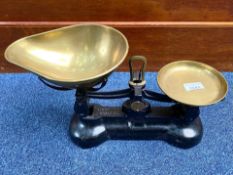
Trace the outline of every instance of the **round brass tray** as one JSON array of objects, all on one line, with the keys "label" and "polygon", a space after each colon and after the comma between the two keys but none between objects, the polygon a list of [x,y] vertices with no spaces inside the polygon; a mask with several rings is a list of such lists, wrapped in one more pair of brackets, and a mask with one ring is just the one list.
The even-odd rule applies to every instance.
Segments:
[{"label": "round brass tray", "polygon": [[126,37],[120,32],[114,28],[102,25],[90,24],[86,24],[84,25],[75,25],[61,28],[45,32],[20,39],[13,43],[6,49],[5,58],[10,62],[37,74],[53,83],[63,86],[78,86],[82,85],[87,86],[91,86],[96,83],[101,82],[103,79],[123,62],[128,52],[128,43]]},{"label": "round brass tray", "polygon": [[224,98],[227,92],[228,86],[226,81],[222,75],[217,70],[212,67],[200,62],[186,60],[184,61],[178,61],[170,63],[166,65],[159,71],[157,79],[158,80],[158,84],[162,91],[172,99],[178,102],[189,105],[194,106],[202,106],[214,104],[218,102]]}]

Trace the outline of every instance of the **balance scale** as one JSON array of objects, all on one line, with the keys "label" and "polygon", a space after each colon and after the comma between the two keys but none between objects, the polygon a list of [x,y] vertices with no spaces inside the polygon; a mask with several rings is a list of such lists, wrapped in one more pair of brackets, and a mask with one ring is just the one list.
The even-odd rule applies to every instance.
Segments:
[{"label": "balance scale", "polygon": [[[86,148],[96,146],[109,139],[139,139],[148,140],[157,139],[167,141],[168,143],[181,148],[189,148],[194,146],[200,142],[203,134],[202,124],[200,118],[200,112],[199,107],[215,104],[223,100],[226,95],[228,86],[226,81],[220,72],[208,65],[199,62],[188,60],[172,62],[164,66],[158,73],[157,81],[159,86],[163,92],[163,94],[152,91],[146,89],[146,83],[144,76],[147,62],[145,57],[141,56],[134,56],[129,59],[129,66],[130,74],[129,87],[121,90],[105,92],[99,91],[107,82],[108,77],[126,58],[128,51],[128,43],[126,37],[119,31],[111,27],[102,25],[90,24],[86,25],[76,25],[65,27],[34,35],[29,36],[18,40],[11,44],[6,50],[5,57],[9,62],[28,70],[38,75],[40,80],[49,87],[58,90],[76,90],[76,101],[74,107],[74,114],[71,121],[69,131],[72,140],[81,147]],[[102,106],[98,104],[90,104],[88,100],[92,98],[95,99],[111,99],[128,98],[125,102],[114,107]],[[152,106],[148,101],[155,101],[166,102],[167,106]]]}]

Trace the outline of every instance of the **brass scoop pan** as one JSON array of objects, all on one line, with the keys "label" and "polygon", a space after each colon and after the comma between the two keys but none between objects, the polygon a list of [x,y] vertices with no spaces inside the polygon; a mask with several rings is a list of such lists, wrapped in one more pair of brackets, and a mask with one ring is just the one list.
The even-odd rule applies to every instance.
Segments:
[{"label": "brass scoop pan", "polygon": [[158,80],[158,84],[162,91],[172,99],[178,102],[189,105],[194,106],[204,106],[214,104],[222,100],[225,96],[227,92],[228,86],[226,81],[222,75],[217,70],[210,66],[203,63],[198,62],[194,61],[190,61],[178,61],[170,63],[166,65],[159,71],[157,79]]},{"label": "brass scoop pan", "polygon": [[119,31],[111,27],[100,25],[89,24],[87,25],[75,25],[61,28],[23,38],[16,41],[7,48],[5,52],[5,57],[9,62],[35,73],[49,81],[58,85],[67,87],[78,86],[91,86],[103,80],[107,76],[123,62],[128,52],[128,43],[126,37]]}]

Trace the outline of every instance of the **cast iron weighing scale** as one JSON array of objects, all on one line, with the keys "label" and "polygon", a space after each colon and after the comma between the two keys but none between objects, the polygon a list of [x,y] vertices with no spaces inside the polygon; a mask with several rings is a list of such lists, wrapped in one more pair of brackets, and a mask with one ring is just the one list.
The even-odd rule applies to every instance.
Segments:
[{"label": "cast iron weighing scale", "polygon": [[[84,148],[96,146],[109,139],[139,139],[150,140],[155,139],[164,140],[173,145],[183,148],[193,147],[201,141],[203,130],[200,118],[200,106],[205,106],[217,103],[224,99],[226,95],[228,86],[226,81],[220,72],[206,64],[190,60],[178,61],[173,62],[166,65],[158,72],[157,81],[159,86],[164,93],[163,94],[146,89],[146,82],[144,78],[146,63],[146,58],[142,56],[134,56],[129,59],[130,78],[129,83],[129,87],[125,89],[107,92],[99,91],[107,82],[108,77],[126,58],[128,51],[128,43],[126,37],[116,29],[108,26],[92,24],[84,25],[75,25],[61,28],[26,37],[18,40],[11,44],[6,50],[5,57],[9,62],[19,66],[36,74],[43,83],[51,88],[58,90],[76,90],[76,101],[74,107],[74,114],[71,121],[69,131],[71,138],[75,143]],[[113,99],[126,98],[125,102],[114,107],[102,106],[98,104],[90,104],[88,100],[91,99]],[[148,102],[152,100],[162,102],[166,102],[167,106],[153,106]]]}]

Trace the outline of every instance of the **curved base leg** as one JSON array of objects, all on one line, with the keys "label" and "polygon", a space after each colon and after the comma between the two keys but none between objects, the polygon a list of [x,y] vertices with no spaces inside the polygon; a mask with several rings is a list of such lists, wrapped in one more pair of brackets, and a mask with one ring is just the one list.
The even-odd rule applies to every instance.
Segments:
[{"label": "curved base leg", "polygon": [[203,129],[201,121],[199,117],[198,117],[192,121],[192,122],[188,124],[184,124],[180,126],[178,125],[172,129],[169,130],[167,134],[168,134],[166,140],[168,143],[177,147],[183,148],[185,149],[190,148],[196,145],[201,141],[203,134]]},{"label": "curved base leg", "polygon": [[102,143],[108,139],[106,130],[105,126],[98,121],[90,122],[85,122],[81,121],[77,115],[78,114],[75,114],[72,119],[70,125],[69,131],[72,141],[76,144],[83,148],[88,148],[92,147],[97,146]]}]

